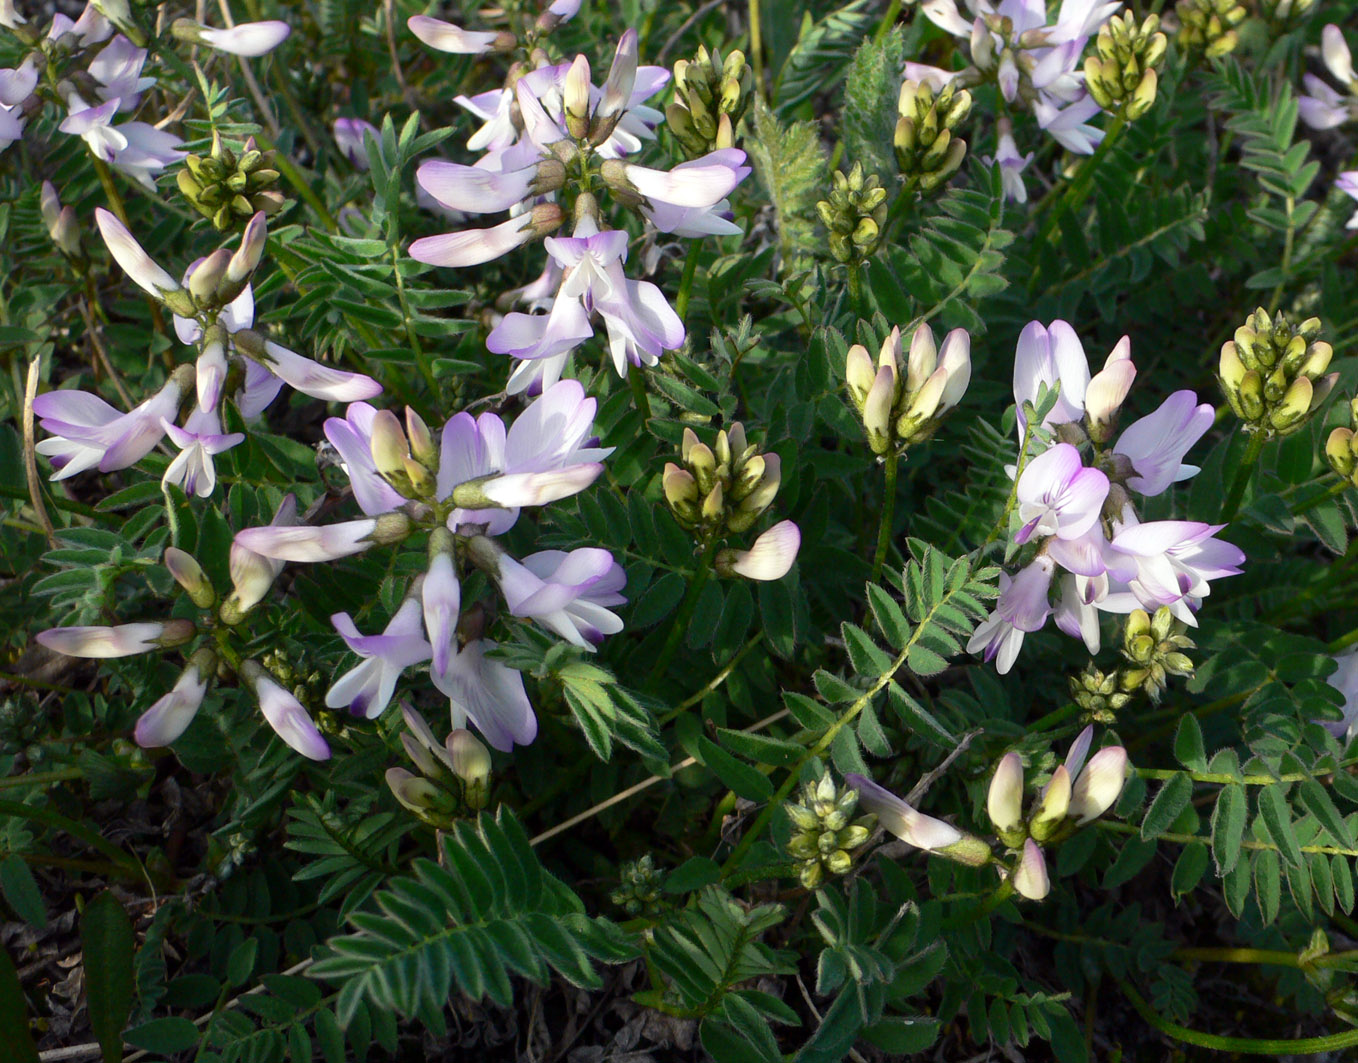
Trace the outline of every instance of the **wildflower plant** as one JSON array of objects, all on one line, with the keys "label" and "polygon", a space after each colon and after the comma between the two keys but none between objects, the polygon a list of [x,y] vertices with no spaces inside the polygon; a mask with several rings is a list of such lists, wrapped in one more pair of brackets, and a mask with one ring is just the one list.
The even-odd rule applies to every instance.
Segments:
[{"label": "wildflower plant", "polygon": [[0,0],[0,917],[0,1040],[16,1059],[152,1056],[210,1061],[608,1054],[757,1061],[996,1056],[1057,1060],[1353,1053],[1358,731],[1358,413],[1351,305],[1355,178],[1352,5],[1188,0],[1150,14],[1113,1],[632,5],[525,0],[493,5],[91,5],[82,12]]}]

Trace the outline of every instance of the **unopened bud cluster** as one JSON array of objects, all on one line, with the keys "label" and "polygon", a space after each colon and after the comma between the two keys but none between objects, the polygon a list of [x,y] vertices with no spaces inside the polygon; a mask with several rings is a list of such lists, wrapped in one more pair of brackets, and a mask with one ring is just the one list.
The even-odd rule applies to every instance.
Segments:
[{"label": "unopened bud cluster", "polygon": [[710,52],[701,45],[694,59],[676,61],[673,71],[674,99],[665,109],[667,128],[673,133],[691,158],[696,158],[714,150],[733,147],[735,130],[750,102],[753,76],[742,52],[734,49],[723,59],[719,51]]},{"label": "unopened bud cluster", "polygon": [[399,418],[390,410],[378,410],[373,419],[370,449],[376,471],[403,497],[412,500],[431,500],[436,493],[439,458],[439,449],[426,423],[413,409],[407,407],[404,430]]},{"label": "unopened bud cluster", "polygon": [[962,329],[955,329],[946,336],[941,350],[937,348],[929,325],[919,325],[912,338],[908,357],[902,363],[902,340],[899,328],[894,328],[883,343],[875,366],[865,347],[855,344],[847,354],[845,374],[850,397],[863,422],[871,449],[879,455],[928,439],[936,431],[946,413],[959,402],[968,385],[971,371],[969,335]]},{"label": "unopened bud cluster", "polygon": [[1262,306],[1234,333],[1234,339],[1223,345],[1219,366],[1220,380],[1233,410],[1249,431],[1264,433],[1266,437],[1287,435],[1299,429],[1329,394],[1338,374],[1326,374],[1333,352],[1331,345],[1318,339],[1321,329],[1320,319],[1312,317],[1295,326],[1282,311],[1271,317]]},{"label": "unopened bud cluster", "polygon": [[854,788],[838,786],[827,771],[818,782],[805,784],[798,803],[789,803],[784,807],[794,829],[786,848],[795,863],[799,880],[805,889],[815,889],[829,876],[843,875],[852,867],[852,852],[868,840],[874,819],[871,815],[856,816],[859,794]]},{"label": "unopened bud cluster", "polygon": [[1094,733],[1091,725],[1076,738],[1064,763],[1057,767],[1025,818],[1023,814],[1024,794],[1024,767],[1018,753],[1010,752],[1000,759],[987,792],[987,813],[1002,844],[1020,855],[1011,872],[1014,888],[1023,896],[1033,900],[1043,900],[1050,888],[1042,846],[1057,844],[1082,826],[1105,814],[1121,794],[1129,770],[1126,750],[1118,745],[1101,749],[1086,761]]},{"label": "unopened bud cluster", "polygon": [[1358,399],[1353,399],[1349,405],[1350,425],[1337,427],[1330,433],[1325,446],[1326,457],[1332,469],[1342,478],[1349,480],[1354,486],[1358,488]]},{"label": "unopened bud cluster", "polygon": [[207,156],[188,155],[177,179],[181,193],[198,212],[211,220],[216,229],[223,232],[242,228],[256,213],[263,212],[267,218],[281,210],[287,203],[286,198],[272,187],[279,181],[280,173],[274,166],[275,151],[258,151],[253,138],[247,139],[240,154],[224,146],[218,133],[214,133],[211,151]]},{"label": "unopened bud cluster", "polygon": [[1120,110],[1127,120],[1134,120],[1145,114],[1155,101],[1158,84],[1157,67],[1163,58],[1167,45],[1166,35],[1159,31],[1160,21],[1156,14],[1148,15],[1138,28],[1134,14],[1127,12],[1121,16],[1113,16],[1100,31],[1096,43],[1097,55],[1088,57],[1084,62],[1085,83],[1090,93],[1103,109],[1114,113]]},{"label": "unopened bud cluster", "polygon": [[737,421],[727,429],[718,432],[714,446],[710,447],[700,441],[692,429],[685,428],[681,452],[684,468],[667,462],[661,482],[667,503],[679,524],[697,535],[703,543],[728,532],[740,533],[749,529],[774,500],[781,482],[781,462],[777,453],[760,454],[757,445],[747,442],[743,426]]},{"label": "unopened bud cluster", "polygon": [[1196,644],[1186,635],[1187,625],[1174,617],[1168,606],[1161,606],[1152,617],[1143,610],[1132,610],[1127,619],[1121,652],[1129,664],[1121,670],[1120,681],[1124,691],[1144,690],[1152,702],[1158,702],[1166,687],[1168,676],[1191,677],[1194,673],[1193,661],[1182,651],[1194,648]]},{"label": "unopened bud cluster", "polygon": [[953,132],[970,113],[972,100],[969,92],[950,84],[936,94],[929,85],[907,79],[902,84],[898,101],[898,118],[893,141],[898,166],[902,176],[925,192],[933,191],[957,171],[966,155],[967,143]]},{"label": "unopened bud cluster", "polygon": [[1235,28],[1247,17],[1247,9],[1235,0],[1179,0],[1175,8],[1180,22],[1178,42],[1185,50],[1200,51],[1209,59],[1225,55],[1233,51],[1239,42]]},{"label": "unopened bud cluster", "polygon": [[656,917],[664,909],[661,886],[662,880],[651,855],[647,854],[637,860],[624,863],[620,870],[620,885],[610,893],[610,900],[630,917]]},{"label": "unopened bud cluster", "polygon": [[437,742],[423,717],[406,703],[401,708],[408,728],[401,736],[402,747],[418,771],[417,775],[402,767],[392,767],[386,773],[386,781],[396,799],[425,823],[440,829],[448,829],[457,818],[485,807],[489,800],[491,758],[486,746],[464,727],[453,730],[443,744]]},{"label": "unopened bud cluster", "polygon": [[848,176],[838,170],[833,175],[833,186],[828,199],[818,202],[817,211],[828,232],[830,254],[840,263],[860,262],[871,256],[880,241],[881,229],[887,217],[886,189],[882,187],[876,175],[865,176],[861,163],[855,162]]},{"label": "unopened bud cluster", "polygon": [[1069,683],[1072,699],[1081,709],[1085,719],[1106,724],[1114,722],[1117,713],[1131,701],[1133,696],[1121,689],[1121,671],[1116,669],[1109,673],[1105,673],[1090,662],[1081,672],[1071,677]]}]

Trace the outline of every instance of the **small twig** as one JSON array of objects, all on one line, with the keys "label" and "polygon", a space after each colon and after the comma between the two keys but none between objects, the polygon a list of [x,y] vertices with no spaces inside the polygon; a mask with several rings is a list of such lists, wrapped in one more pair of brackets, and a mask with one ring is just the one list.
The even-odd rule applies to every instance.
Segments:
[{"label": "small twig", "polygon": [[671,49],[695,22],[710,11],[722,5],[726,0],[707,0],[684,21],[655,56],[656,65],[664,65],[665,58]]},{"label": "small twig", "polygon": [[909,793],[905,799],[908,804],[914,805],[924,797],[933,784],[968,747],[975,737],[983,733],[983,728],[976,728],[963,735],[954,749],[950,751],[941,763],[923,776],[913,789]]},{"label": "small twig", "polygon": [[35,450],[35,417],[33,407],[39,380],[39,359],[35,358],[29,365],[27,376],[22,420],[25,470],[30,498],[38,520],[51,547],[57,547],[54,527],[43,501]]},{"label": "small twig", "polygon": [[[653,775],[597,804],[577,815],[537,835],[530,840],[530,845],[535,846],[588,820],[598,814],[659,782],[671,777],[675,773],[696,763],[696,758],[689,757],[671,766],[669,776]],[[784,709],[759,721],[744,729],[742,733],[754,733],[789,715],[789,710]]]}]

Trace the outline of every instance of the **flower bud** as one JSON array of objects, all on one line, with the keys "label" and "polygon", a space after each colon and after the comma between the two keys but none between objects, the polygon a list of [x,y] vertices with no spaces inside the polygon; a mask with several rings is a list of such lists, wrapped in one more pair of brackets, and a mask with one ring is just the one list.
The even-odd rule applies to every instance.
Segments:
[{"label": "flower bud", "polygon": [[405,474],[404,461],[408,453],[408,444],[399,420],[390,410],[379,410],[373,418],[370,443],[371,454],[378,473],[387,479],[403,480]]},{"label": "flower bud", "polygon": [[1119,746],[1105,747],[1093,756],[1080,774],[1071,792],[1068,813],[1078,827],[1097,818],[1114,805],[1125,786],[1129,764],[1126,750]]},{"label": "flower bud", "polygon": [[588,60],[584,55],[578,55],[571,64],[566,75],[563,92],[565,123],[568,131],[575,140],[585,140],[589,133],[591,73]]},{"label": "flower bud", "polygon": [[1029,900],[1041,901],[1049,894],[1050,883],[1044,857],[1041,849],[1031,838],[1025,842],[1020,860],[1013,872],[1013,883],[1015,891]]},{"label": "flower bud", "polygon": [[1033,838],[1039,841],[1044,841],[1052,837],[1066,817],[1072,792],[1072,780],[1065,764],[1057,767],[1034,809],[1029,822],[1029,831]]},{"label": "flower bud", "polygon": [[862,345],[855,344],[848,351],[845,368],[845,378],[852,400],[861,414],[868,394],[874,383],[876,375],[876,368],[871,357]]},{"label": "flower bud", "polygon": [[1002,757],[991,780],[987,796],[987,811],[996,832],[1004,843],[1012,848],[1023,838],[1022,807],[1024,775],[1022,761],[1016,752],[1009,752]]},{"label": "flower bud", "polygon": [[1345,427],[1337,427],[1330,433],[1325,446],[1326,457],[1332,469],[1340,476],[1346,478],[1352,477],[1358,464],[1358,448],[1355,444],[1355,434],[1352,429]]},{"label": "flower bud", "polygon": [[211,608],[216,600],[216,593],[201,566],[193,556],[175,547],[168,547],[165,552],[164,563],[171,574],[198,607],[205,609]]},{"label": "flower bud", "polygon": [[446,743],[455,774],[464,784],[463,795],[468,807],[474,810],[486,807],[489,795],[489,780],[492,766],[490,755],[485,745],[468,730],[460,728],[451,732]]},{"label": "flower bud", "polygon": [[217,288],[224,277],[231,257],[230,252],[223,248],[215,251],[199,262],[188,279],[187,284],[190,293],[198,307],[202,309],[214,309],[220,305],[217,298]]}]

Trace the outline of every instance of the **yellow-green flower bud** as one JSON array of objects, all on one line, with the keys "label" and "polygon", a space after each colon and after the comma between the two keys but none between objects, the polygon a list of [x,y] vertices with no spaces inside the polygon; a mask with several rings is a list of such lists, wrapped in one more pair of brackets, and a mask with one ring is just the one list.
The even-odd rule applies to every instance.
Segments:
[{"label": "yellow-green flower bud", "polygon": [[1028,826],[1030,835],[1039,842],[1052,838],[1066,817],[1072,789],[1072,779],[1065,765],[1059,765],[1055,771],[1032,813]]}]

